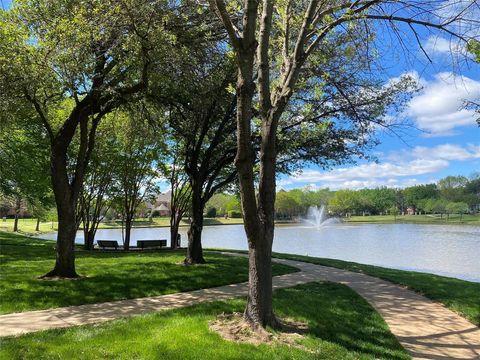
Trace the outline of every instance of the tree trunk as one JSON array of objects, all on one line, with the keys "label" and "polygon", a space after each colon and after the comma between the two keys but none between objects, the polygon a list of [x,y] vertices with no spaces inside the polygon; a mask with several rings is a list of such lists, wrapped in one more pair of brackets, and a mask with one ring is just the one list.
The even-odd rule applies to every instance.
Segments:
[{"label": "tree trunk", "polygon": [[180,222],[182,217],[175,213],[172,213],[171,217],[170,226],[171,247],[174,250],[178,248],[177,243],[178,234]]},{"label": "tree trunk", "polygon": [[14,222],[13,232],[18,232],[18,221],[19,217],[17,213],[15,213]]},{"label": "tree trunk", "polygon": [[90,230],[84,231],[84,249],[89,251],[94,249],[94,244],[95,232],[93,228],[88,229]]},{"label": "tree trunk", "polygon": [[131,233],[132,224],[132,220],[131,218],[127,216],[127,218],[125,222],[125,234],[124,249],[125,251],[129,251],[130,247]]},{"label": "tree trunk", "polygon": [[[58,223],[58,228],[56,250],[56,261],[54,269],[42,277],[57,277],[74,278],[78,277],[75,268],[75,240],[77,228],[76,206],[78,197],[78,191],[75,191],[69,183],[67,171],[66,148],[61,147],[66,145],[61,142],[58,149],[55,145],[52,149],[51,167],[52,185],[53,190],[57,207]],[[83,181],[83,178],[76,180]]]},{"label": "tree trunk", "polygon": [[205,258],[204,260],[201,241],[201,237],[203,228],[203,215],[204,205],[201,196],[200,189],[195,189],[196,186],[194,184],[192,195],[192,215],[190,227],[188,231],[188,243],[186,259],[185,258],[184,263],[189,265],[196,264],[202,264],[206,263]]},{"label": "tree trunk", "polygon": [[58,229],[56,249],[56,261],[54,269],[42,277],[55,277],[74,278],[78,277],[75,268],[75,239],[77,230],[75,212],[75,207],[69,201],[65,201],[58,209]]},{"label": "tree trunk", "polygon": [[249,241],[249,288],[247,305],[244,312],[244,318],[256,329],[265,328],[266,326],[277,327],[278,323],[273,311],[272,304],[272,273],[271,260],[273,231],[269,235],[260,233],[258,238],[253,242]]},{"label": "tree trunk", "polygon": [[14,232],[18,232],[18,225],[19,215],[21,207],[21,200],[18,196],[16,199],[15,206],[15,210],[14,225],[13,230]]},{"label": "tree trunk", "polygon": [[36,226],[35,231],[39,232],[40,230],[39,231],[40,222],[40,218],[37,218]]}]

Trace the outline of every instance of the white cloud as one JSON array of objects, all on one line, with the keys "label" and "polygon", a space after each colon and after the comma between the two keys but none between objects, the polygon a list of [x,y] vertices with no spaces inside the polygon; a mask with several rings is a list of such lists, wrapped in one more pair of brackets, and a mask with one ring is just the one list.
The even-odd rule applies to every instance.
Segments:
[{"label": "white cloud", "polygon": [[384,186],[397,186],[398,182],[395,178],[422,175],[436,172],[445,168],[449,165],[448,161],[440,159],[416,159],[400,164],[386,163],[380,164],[374,163],[364,164],[347,168],[340,168],[327,172],[315,170],[306,170],[283,180],[282,185],[296,183],[303,183],[307,184],[316,183],[322,183],[326,186],[334,187],[355,188],[361,187]]},{"label": "white cloud", "polygon": [[452,134],[454,129],[461,126],[471,125],[475,124],[476,115],[473,110],[461,109],[465,100],[476,100],[480,99],[480,82],[464,76],[455,76],[453,73],[438,73],[432,81],[428,81],[420,78],[420,82],[423,86],[423,90],[410,101],[406,114],[414,120],[419,128],[426,131],[433,136],[440,136]]},{"label": "white cloud", "polygon": [[[437,182],[433,179],[425,180],[425,175],[435,175],[436,173],[449,167],[451,161],[464,161],[480,159],[480,145],[468,144],[464,147],[454,144],[444,144],[432,147],[417,146],[411,149],[405,149],[391,153],[384,158],[386,162],[380,163],[369,163],[351,167],[338,168],[330,171],[324,171],[308,169],[278,181],[278,185],[282,187],[302,186],[321,187],[328,187],[332,189],[342,189],[346,188],[353,189],[379,187],[384,186],[401,188],[423,183]],[[417,176],[424,176],[420,181]]]},{"label": "white cloud", "polygon": [[464,147],[454,144],[443,144],[433,147],[418,146],[411,149],[405,149],[387,154],[389,155],[384,158],[390,161],[404,161],[410,159],[428,159],[432,160],[439,159],[451,161],[452,160],[464,161],[467,160],[480,159],[480,145],[468,144]]}]

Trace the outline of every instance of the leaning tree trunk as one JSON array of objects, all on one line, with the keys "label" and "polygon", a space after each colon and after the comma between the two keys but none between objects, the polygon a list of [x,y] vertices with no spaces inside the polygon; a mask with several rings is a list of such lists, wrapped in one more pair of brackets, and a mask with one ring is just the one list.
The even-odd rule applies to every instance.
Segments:
[{"label": "leaning tree trunk", "polygon": [[35,231],[39,232],[40,220],[40,218],[37,218],[36,226]]},{"label": "leaning tree trunk", "polygon": [[184,262],[189,265],[196,264],[202,264],[206,263],[205,258],[204,260],[201,241],[201,237],[203,228],[203,215],[204,205],[201,196],[200,190],[195,188],[195,186],[192,186],[193,190],[192,195],[192,205],[191,222],[190,227],[188,231],[188,241],[187,254]]}]

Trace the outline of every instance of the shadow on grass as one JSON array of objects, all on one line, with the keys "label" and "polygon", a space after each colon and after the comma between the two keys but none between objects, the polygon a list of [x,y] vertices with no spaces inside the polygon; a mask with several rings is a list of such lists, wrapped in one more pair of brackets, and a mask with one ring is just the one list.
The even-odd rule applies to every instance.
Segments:
[{"label": "shadow on grass", "polygon": [[133,358],[146,359],[343,359],[409,359],[408,355],[391,333],[379,314],[354,292],[343,285],[328,283],[311,283],[292,288],[279,290],[274,293],[274,305],[277,315],[308,323],[309,329],[305,338],[299,341],[307,351],[298,348],[281,345],[263,345],[257,346],[226,341],[208,329],[208,322],[221,313],[241,312],[246,304],[243,300],[233,300],[226,302],[205,303],[177,310],[173,310],[115,321],[95,326],[85,326],[61,330],[54,330],[3,340],[1,353],[3,357],[11,359],[76,358],[89,359],[104,358],[127,359]]},{"label": "shadow on grass", "polygon": [[[46,273],[53,267],[55,257],[54,242],[47,242],[15,235],[0,233],[0,271],[2,275],[2,281],[0,285],[0,313],[6,313],[126,299],[154,296],[248,281],[248,260],[243,258],[234,258],[217,254],[208,254],[206,265],[187,267],[180,265],[185,257],[185,250],[176,250],[120,252],[104,252],[100,251],[86,252],[77,252],[76,267],[79,274],[87,277],[72,281],[51,281],[39,280],[38,276]],[[297,269],[282,265],[274,265],[273,274],[278,275],[297,271]]]}]

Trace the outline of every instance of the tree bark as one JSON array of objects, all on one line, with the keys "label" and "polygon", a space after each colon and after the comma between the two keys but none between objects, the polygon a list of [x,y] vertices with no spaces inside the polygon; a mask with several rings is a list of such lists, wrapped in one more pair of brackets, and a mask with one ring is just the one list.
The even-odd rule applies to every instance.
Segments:
[{"label": "tree bark", "polygon": [[[57,201],[58,211],[58,229],[56,249],[56,261],[54,269],[42,277],[55,277],[74,278],[78,277],[75,267],[75,240],[77,228],[75,213],[75,206],[72,206],[71,202],[67,199],[60,204]],[[56,196],[58,193],[57,189]]]},{"label": "tree bark", "polygon": [[21,199],[18,197],[17,196],[15,203],[15,212],[14,223],[13,232],[18,232],[18,225],[19,215],[21,207]]},{"label": "tree bark", "polygon": [[35,231],[39,232],[40,220],[40,218],[37,218],[36,226]]},{"label": "tree bark", "polygon": [[188,231],[188,243],[186,259],[184,261],[185,264],[193,265],[194,264],[205,264],[206,262],[203,256],[202,244],[201,243],[201,238],[203,227],[203,217],[204,203],[201,197],[200,189],[196,189],[195,183],[192,187],[193,190],[192,195],[192,211],[191,222],[190,227]]},{"label": "tree bark", "polygon": [[125,223],[125,234],[124,249],[125,251],[129,251],[130,247],[131,236],[132,220],[130,217],[127,217]]},{"label": "tree bark", "polygon": [[171,249],[174,250],[178,248],[177,243],[178,234],[181,217],[177,214],[173,213],[171,214],[170,229],[171,245]]},{"label": "tree bark", "polygon": [[88,231],[84,231],[84,249],[89,251],[94,249],[94,243],[95,233],[94,229],[89,229]]}]

